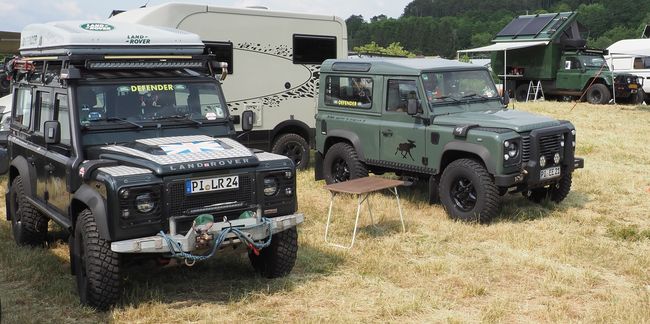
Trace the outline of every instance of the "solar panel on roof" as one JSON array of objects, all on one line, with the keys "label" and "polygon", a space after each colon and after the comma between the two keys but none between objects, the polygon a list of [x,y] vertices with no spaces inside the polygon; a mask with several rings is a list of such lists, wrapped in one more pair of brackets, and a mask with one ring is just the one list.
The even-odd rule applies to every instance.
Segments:
[{"label": "solar panel on roof", "polygon": [[533,17],[527,16],[529,17],[521,17],[513,19],[513,20],[496,35],[498,36],[513,36],[517,35],[519,31],[527,25],[534,17]]},{"label": "solar panel on roof", "polygon": [[543,30],[548,23],[554,19],[555,15],[544,16],[534,17],[517,35],[536,35]]}]

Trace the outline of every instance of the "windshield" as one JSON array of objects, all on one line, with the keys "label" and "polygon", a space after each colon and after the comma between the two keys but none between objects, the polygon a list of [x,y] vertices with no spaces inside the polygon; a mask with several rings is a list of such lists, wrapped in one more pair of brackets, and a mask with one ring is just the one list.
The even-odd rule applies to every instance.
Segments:
[{"label": "windshield", "polygon": [[605,60],[601,57],[593,56],[595,57],[585,56],[581,58],[581,59],[585,67],[597,68],[601,68],[605,63]]},{"label": "windshield", "polygon": [[214,83],[206,82],[168,82],[152,83],[135,82],[103,85],[82,85],[77,88],[77,108],[79,112],[79,120],[82,126],[128,121],[132,125],[154,121],[159,122],[185,120],[192,122],[200,122],[222,120],[227,116],[227,106],[222,102],[219,90]]},{"label": "windshield", "polygon": [[422,79],[429,104],[435,104],[463,99],[474,98],[485,99],[498,98],[498,93],[488,71],[482,70],[473,70],[469,71],[432,72],[423,74]]}]

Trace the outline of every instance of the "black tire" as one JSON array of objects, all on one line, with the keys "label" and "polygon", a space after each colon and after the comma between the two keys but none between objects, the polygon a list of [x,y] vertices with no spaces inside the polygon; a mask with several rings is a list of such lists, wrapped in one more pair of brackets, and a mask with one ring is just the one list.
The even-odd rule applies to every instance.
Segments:
[{"label": "black tire", "polygon": [[431,175],[428,180],[428,192],[429,204],[435,204],[440,203],[439,184],[439,177],[432,175]]},{"label": "black tire", "polygon": [[13,181],[10,190],[10,194],[8,210],[11,216],[12,224],[12,233],[17,244],[23,246],[43,246],[46,240],[49,219],[27,201],[24,189],[23,180],[21,176],[17,176]]},{"label": "black tire", "polygon": [[562,202],[568,195],[571,189],[572,181],[572,174],[570,173],[561,177],[559,181],[554,185],[550,186],[549,191],[549,195],[552,202],[558,203]]},{"label": "black tire", "polygon": [[364,163],[359,160],[357,153],[353,147],[347,143],[342,142],[333,145],[326,153],[323,163],[324,173],[324,177],[327,184],[342,182],[349,180],[366,177],[368,176],[368,170]]},{"label": "black tire", "polygon": [[595,104],[608,104],[611,98],[611,94],[609,89],[606,85],[602,84],[593,84],[587,91],[586,95],[586,99],[588,103]]},{"label": "black tire", "polygon": [[440,182],[439,188],[441,201],[447,212],[452,219],[467,221],[487,222],[496,216],[499,206],[499,191],[492,178],[483,164],[473,159],[460,159],[452,162],[444,169]]},{"label": "black tire", "polygon": [[74,271],[81,303],[103,311],[108,309],[116,303],[119,298],[121,291],[120,262],[119,254],[110,250],[110,243],[100,237],[95,219],[91,211],[87,209],[79,213],[74,232],[73,257],[72,264]]},{"label": "black tire", "polygon": [[515,100],[518,102],[526,102],[528,94],[529,85],[527,84],[521,84],[516,88],[515,93]]},{"label": "black tire", "polygon": [[291,133],[281,135],[275,141],[271,151],[276,154],[287,156],[293,161],[297,169],[301,170],[306,169],[309,165],[309,144],[304,138],[297,134]]},{"label": "black tire", "polygon": [[267,247],[259,251],[259,255],[254,254],[252,251],[249,251],[249,257],[251,264],[256,271],[265,277],[270,278],[276,278],[288,275],[294,266],[297,257],[298,243],[298,235],[296,227],[274,234],[272,238],[271,244]]}]

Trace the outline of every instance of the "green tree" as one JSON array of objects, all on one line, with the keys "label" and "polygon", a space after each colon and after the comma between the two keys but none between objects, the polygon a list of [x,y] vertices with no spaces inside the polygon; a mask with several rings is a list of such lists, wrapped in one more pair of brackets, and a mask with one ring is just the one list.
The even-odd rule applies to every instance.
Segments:
[{"label": "green tree", "polygon": [[394,42],[390,44],[386,47],[382,47],[373,41],[371,43],[356,47],[352,50],[360,54],[365,54],[386,56],[407,57],[415,57],[415,54],[410,52],[406,50],[401,46],[399,42]]}]

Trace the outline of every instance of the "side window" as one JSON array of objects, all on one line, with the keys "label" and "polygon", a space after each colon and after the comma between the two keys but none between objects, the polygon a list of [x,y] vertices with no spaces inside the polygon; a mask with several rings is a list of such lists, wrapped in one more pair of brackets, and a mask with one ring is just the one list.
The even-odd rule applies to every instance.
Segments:
[{"label": "side window", "polygon": [[638,57],[634,59],[634,63],[633,65],[634,69],[644,69],[644,65],[643,58]]},{"label": "side window", "polygon": [[25,128],[29,128],[30,126],[32,111],[32,90],[29,88],[18,88],[15,97],[16,103],[14,107],[13,122],[17,123],[21,125]]},{"label": "side window", "polygon": [[320,64],[327,59],[336,58],[337,48],[336,37],[330,36],[302,35],[295,34],[293,37],[293,64]]},{"label": "side window", "polygon": [[234,69],[233,64],[233,42],[205,42],[205,54],[214,54],[219,62],[224,62],[228,63],[228,74],[233,74]]},{"label": "side window", "polygon": [[414,80],[388,80],[387,91],[386,111],[399,112],[407,112],[408,99],[418,99],[416,83]]},{"label": "side window", "polygon": [[645,57],[644,60],[644,68],[646,69],[650,69],[650,57]]},{"label": "side window", "polygon": [[372,107],[373,86],[373,82],[371,78],[340,76],[330,76],[326,77],[325,94],[324,100],[326,105],[353,108],[357,108],[368,109]]},{"label": "side window", "polygon": [[41,129],[44,122],[48,121],[53,119],[53,111],[51,101],[50,93],[43,91],[37,91],[36,98],[38,113],[35,117],[34,131],[39,132]]},{"label": "side window", "polygon": [[55,106],[57,113],[56,120],[58,120],[60,124],[61,130],[61,141],[60,143],[67,146],[71,146],[71,137],[70,124],[68,103],[67,99],[67,95],[57,94],[55,101]]}]

